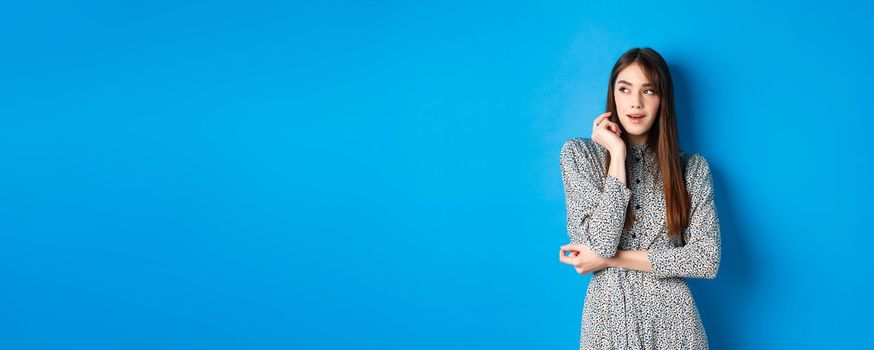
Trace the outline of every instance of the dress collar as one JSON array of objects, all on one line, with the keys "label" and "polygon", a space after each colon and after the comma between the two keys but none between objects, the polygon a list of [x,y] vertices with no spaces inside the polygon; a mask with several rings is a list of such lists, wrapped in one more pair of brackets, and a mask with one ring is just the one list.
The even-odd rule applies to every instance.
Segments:
[{"label": "dress collar", "polygon": [[642,153],[645,151],[649,151],[650,149],[649,144],[645,143],[646,144],[636,145],[630,145],[630,149],[635,152],[638,153]]}]

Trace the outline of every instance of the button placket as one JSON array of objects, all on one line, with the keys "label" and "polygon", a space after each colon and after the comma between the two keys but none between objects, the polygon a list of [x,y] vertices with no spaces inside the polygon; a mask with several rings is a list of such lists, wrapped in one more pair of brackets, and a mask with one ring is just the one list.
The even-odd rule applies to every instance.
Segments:
[{"label": "button placket", "polygon": [[[642,176],[646,173],[647,163],[643,158],[645,157],[645,150],[642,148],[634,148],[634,156],[635,162],[633,166],[634,182],[639,185],[635,187],[640,189],[641,180]],[[635,214],[634,223],[635,231],[642,229],[640,224],[641,222],[641,214],[639,210],[641,207],[641,198],[639,194],[636,197],[634,209],[635,209]],[[639,249],[641,245],[640,240],[637,239],[637,232],[632,232],[631,235],[632,240],[630,245],[635,249]],[[641,235],[641,239],[645,236]]]}]

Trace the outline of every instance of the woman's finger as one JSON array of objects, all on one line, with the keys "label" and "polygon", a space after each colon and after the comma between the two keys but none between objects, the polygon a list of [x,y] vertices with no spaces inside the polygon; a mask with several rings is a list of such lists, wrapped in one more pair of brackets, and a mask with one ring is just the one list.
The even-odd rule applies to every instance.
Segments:
[{"label": "woman's finger", "polygon": [[565,255],[565,252],[568,250],[562,249],[560,251],[560,262],[567,264],[572,264],[571,257]]},{"label": "woman's finger", "polygon": [[[571,250],[562,250],[560,254],[560,262],[573,266],[578,263],[577,258],[578,252]],[[569,256],[564,254],[566,251],[570,251],[571,253]]]},{"label": "woman's finger", "polygon": [[604,119],[606,120],[601,121],[600,125],[596,128],[600,129],[604,129],[611,132],[615,133],[619,133],[618,132],[614,130],[618,130],[618,126],[613,122],[608,119]]},{"label": "woman's finger", "polygon": [[600,124],[605,117],[605,115],[602,115],[593,120],[593,129],[601,126],[600,125]]},{"label": "woman's finger", "polygon": [[609,118],[612,112],[607,112],[598,116],[594,121],[594,125],[599,125],[602,119]]},{"label": "woman's finger", "polygon": [[610,120],[610,115],[606,113],[599,115],[597,119],[595,119],[595,123],[599,126],[606,120]]},{"label": "woman's finger", "polygon": [[621,132],[621,130],[618,124],[614,122],[610,121],[609,120],[610,125],[609,123],[610,130],[616,134],[620,134]]},{"label": "woman's finger", "polygon": [[609,125],[614,123],[609,117],[609,115],[602,115],[598,120],[597,122],[599,127]]}]

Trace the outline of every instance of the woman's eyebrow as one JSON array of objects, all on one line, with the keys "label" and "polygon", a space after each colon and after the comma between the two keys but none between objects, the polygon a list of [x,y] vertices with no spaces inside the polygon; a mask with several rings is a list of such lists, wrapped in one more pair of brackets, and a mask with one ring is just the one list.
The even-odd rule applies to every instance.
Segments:
[{"label": "woman's eyebrow", "polygon": [[[618,79],[617,84],[624,84],[622,83],[629,85],[634,86],[634,85],[626,81],[622,80],[619,80]],[[654,85],[650,83],[646,83],[642,84],[642,87],[654,87]]]}]

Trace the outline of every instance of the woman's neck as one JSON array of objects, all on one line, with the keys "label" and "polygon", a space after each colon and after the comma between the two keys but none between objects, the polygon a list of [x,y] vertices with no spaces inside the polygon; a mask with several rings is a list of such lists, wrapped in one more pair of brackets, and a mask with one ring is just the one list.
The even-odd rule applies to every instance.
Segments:
[{"label": "woman's neck", "polygon": [[641,146],[647,143],[647,135],[645,134],[643,135],[629,135],[629,140],[630,146]]}]

